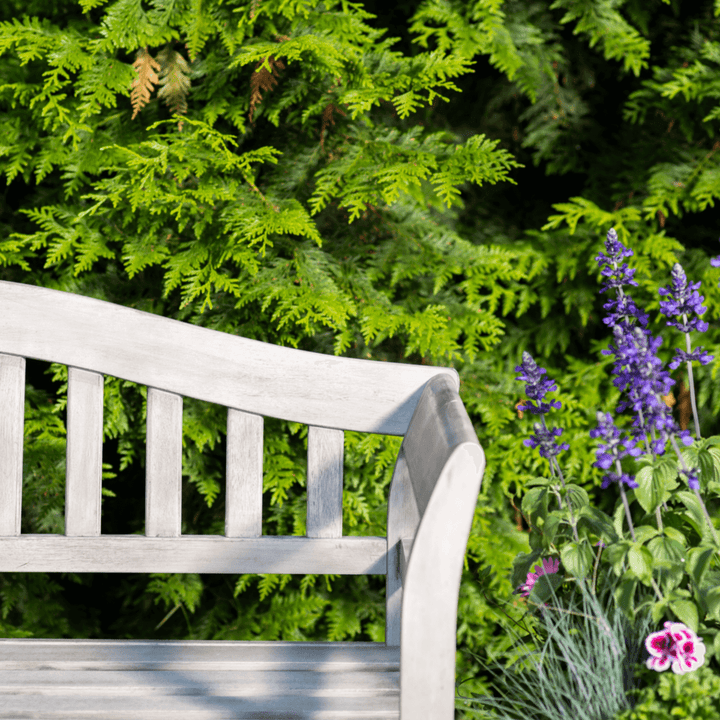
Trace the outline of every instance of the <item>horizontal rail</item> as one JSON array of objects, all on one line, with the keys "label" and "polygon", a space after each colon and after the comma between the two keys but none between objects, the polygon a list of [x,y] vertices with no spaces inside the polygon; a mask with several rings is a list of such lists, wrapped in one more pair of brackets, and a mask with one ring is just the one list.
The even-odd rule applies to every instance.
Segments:
[{"label": "horizontal rail", "polygon": [[447,374],[452,386],[459,388],[459,374],[452,368],[346,358],[273,345],[206,328],[71,293],[0,280],[0,353],[54,362],[123,379],[182,396],[199,399],[257,415],[269,416],[313,426],[399,436],[404,435],[425,383],[438,374]]},{"label": "horizontal rail", "polygon": [[313,538],[290,536],[265,536],[258,538],[232,538],[204,535],[173,537],[149,537],[142,535],[102,535],[98,537],[74,537],[52,534],[24,534],[12,537],[0,537],[0,572],[58,572],[201,573],[324,574],[354,575],[369,574],[385,575],[387,571],[387,541],[386,537],[348,536],[340,538]]}]

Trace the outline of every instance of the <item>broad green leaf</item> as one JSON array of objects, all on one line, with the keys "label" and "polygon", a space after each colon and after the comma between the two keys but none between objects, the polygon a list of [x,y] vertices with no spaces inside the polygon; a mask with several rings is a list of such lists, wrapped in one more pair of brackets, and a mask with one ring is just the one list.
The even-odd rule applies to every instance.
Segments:
[{"label": "broad green leaf", "polygon": [[525,516],[529,518],[532,524],[537,525],[538,518],[546,519],[548,507],[548,490],[544,487],[535,487],[526,492],[522,500],[522,511]]},{"label": "broad green leaf", "polygon": [[540,603],[545,603],[552,597],[554,593],[564,580],[560,574],[554,573],[540,576],[536,581],[528,598],[529,602]]},{"label": "broad green leaf", "polygon": [[631,542],[623,540],[607,547],[603,554],[608,562],[612,564],[614,572],[618,577],[624,572],[622,567],[631,546]]},{"label": "broad green leaf", "polygon": [[642,508],[648,513],[653,513],[656,508],[660,506],[664,499],[666,492],[664,483],[664,479],[661,474],[656,468],[650,467],[644,467],[634,476],[638,486],[635,490],[636,497]]},{"label": "broad green leaf", "polygon": [[648,540],[658,535],[658,529],[652,526],[646,525],[635,527],[634,531],[635,531],[636,542],[640,544],[644,544]]},{"label": "broad green leaf", "polygon": [[644,584],[649,585],[652,577],[653,557],[648,548],[641,546],[635,543],[630,549],[628,553],[628,561],[630,568],[635,574]]},{"label": "broad green leaf", "polygon": [[685,516],[702,539],[709,531],[700,504],[697,497],[693,492],[682,491],[675,493],[675,497],[681,501],[687,510]]},{"label": "broad green leaf", "polygon": [[637,579],[626,573],[619,585],[614,592],[614,597],[617,607],[621,609],[628,617],[632,617],[634,613],[634,599],[637,583]]},{"label": "broad green leaf", "polygon": [[701,585],[703,578],[709,567],[713,556],[715,552],[714,548],[705,546],[691,548],[687,554],[687,558],[686,569],[698,587]]},{"label": "broad green leaf", "polygon": [[705,596],[705,600],[708,610],[708,617],[716,621],[720,621],[720,587],[716,587],[708,591]]},{"label": "broad green leaf", "polygon": [[561,559],[566,570],[575,577],[579,578],[586,577],[593,563],[594,558],[594,554],[587,541],[581,541],[580,543],[574,542],[567,543],[561,550]]},{"label": "broad green leaf", "polygon": [[694,632],[697,632],[698,626],[698,612],[696,604],[689,600],[681,600],[677,601],[670,601],[669,606],[673,612],[677,615],[678,619]]},{"label": "broad green leaf", "polygon": [[651,612],[651,616],[654,623],[658,623],[664,615],[668,602],[665,598],[664,600],[656,602],[652,605]]}]

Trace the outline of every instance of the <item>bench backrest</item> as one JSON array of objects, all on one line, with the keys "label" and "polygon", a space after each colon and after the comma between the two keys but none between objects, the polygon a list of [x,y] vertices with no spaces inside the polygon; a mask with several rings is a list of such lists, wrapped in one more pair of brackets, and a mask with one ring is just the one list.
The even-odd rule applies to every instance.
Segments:
[{"label": "bench backrest", "polygon": [[[463,556],[484,467],[484,455],[458,393],[459,377],[454,369],[336,357],[263,343],[65,292],[0,281],[0,571],[360,574],[387,574],[387,643],[399,645],[402,628],[420,623],[452,624],[453,654],[457,599]],[[25,357],[68,365],[65,535],[20,533],[22,483]],[[104,374],[147,385],[146,536],[100,534]],[[183,396],[228,406],[225,536],[181,536],[182,416]],[[307,537],[261,536],[263,415],[308,424]],[[405,436],[396,466],[389,501],[387,538],[342,536],[343,430]],[[447,620],[425,618],[421,595],[455,606]],[[417,610],[402,602],[403,590],[417,585]]]}]

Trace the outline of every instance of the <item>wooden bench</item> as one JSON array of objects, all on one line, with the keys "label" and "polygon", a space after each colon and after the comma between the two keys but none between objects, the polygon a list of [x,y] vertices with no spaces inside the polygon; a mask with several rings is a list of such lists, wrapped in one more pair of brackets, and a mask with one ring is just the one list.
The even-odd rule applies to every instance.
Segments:
[{"label": "wooden bench", "polygon": [[[448,720],[454,717],[457,602],[464,556],[484,469],[484,455],[459,394],[459,376],[454,369],[335,357],[262,343],[78,295],[10,282],[0,282],[0,572],[62,572],[386,574],[386,642],[277,642],[26,639],[0,639],[0,718],[205,719],[272,718]],[[65,534],[21,534],[25,357],[68,365]],[[145,535],[102,535],[100,531],[104,374],[147,385],[146,506]],[[183,396],[227,406],[226,517],[225,536],[181,535],[181,449]],[[263,415],[308,424],[307,537],[261,536]],[[387,537],[342,536],[343,430],[405,436],[396,463],[388,503]]]}]

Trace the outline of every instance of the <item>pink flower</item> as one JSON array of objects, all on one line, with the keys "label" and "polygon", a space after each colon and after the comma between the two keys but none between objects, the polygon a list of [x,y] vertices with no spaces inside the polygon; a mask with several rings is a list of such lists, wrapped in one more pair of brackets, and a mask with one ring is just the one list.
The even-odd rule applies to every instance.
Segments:
[{"label": "pink flower", "polygon": [[542,561],[542,565],[535,565],[533,569],[535,572],[528,573],[525,584],[520,586],[517,591],[524,597],[528,597],[540,576],[557,573],[559,569],[559,560],[543,559]]},{"label": "pink flower", "polygon": [[650,634],[645,641],[646,647],[651,656],[647,661],[647,667],[659,672],[665,670],[671,665],[674,673],[681,674],[695,670],[703,664],[706,650],[703,640],[682,623],[664,622],[664,630]]}]

